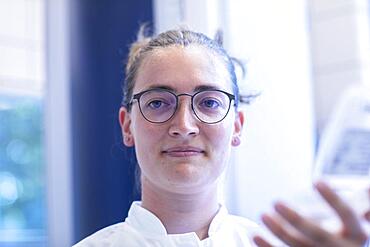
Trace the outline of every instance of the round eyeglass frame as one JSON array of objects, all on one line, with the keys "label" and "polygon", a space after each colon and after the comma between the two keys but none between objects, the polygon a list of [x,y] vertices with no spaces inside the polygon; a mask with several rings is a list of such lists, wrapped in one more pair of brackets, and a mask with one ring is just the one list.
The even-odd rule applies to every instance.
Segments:
[{"label": "round eyeglass frame", "polygon": [[[234,100],[234,102],[233,106],[236,106],[235,100],[235,96],[234,95],[219,89],[210,89],[198,91],[192,95],[186,93],[176,94],[170,90],[158,88],[156,89],[148,89],[133,95],[133,99],[132,100],[129,104],[129,106],[132,106],[134,102],[133,100],[137,100],[141,114],[148,122],[159,124],[164,123],[168,121],[172,118],[173,118],[176,113],[178,109],[179,103],[179,97],[182,96],[187,96],[191,97],[191,108],[194,114],[198,120],[204,123],[209,124],[215,124],[220,122],[224,119],[225,119],[229,112],[230,111],[231,101]],[[141,108],[140,100],[141,96],[150,91],[159,91],[166,92],[171,94],[175,97],[176,101],[176,107],[173,113],[167,120],[163,121],[153,121],[148,119],[144,114]],[[229,100],[229,103],[227,111],[225,115],[219,120],[212,122],[208,122],[203,120],[199,117],[194,109],[193,102],[194,97],[199,94],[204,92],[208,92],[209,91],[214,91],[223,93],[228,96]]]}]

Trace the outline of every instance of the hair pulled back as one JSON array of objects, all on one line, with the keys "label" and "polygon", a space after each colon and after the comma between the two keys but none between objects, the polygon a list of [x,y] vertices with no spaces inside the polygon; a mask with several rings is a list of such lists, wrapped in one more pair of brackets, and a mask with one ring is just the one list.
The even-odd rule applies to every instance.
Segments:
[{"label": "hair pulled back", "polygon": [[249,103],[251,96],[244,96],[240,95],[234,63],[235,63],[241,67],[244,77],[245,71],[243,64],[238,60],[229,56],[222,46],[222,36],[221,32],[217,32],[215,39],[212,39],[201,33],[182,28],[167,31],[155,36],[146,35],[146,30],[145,26],[142,26],[138,34],[137,40],[131,45],[125,70],[125,79],[123,85],[123,96],[122,105],[130,110],[130,103],[132,99],[134,85],[140,66],[145,58],[156,50],[172,46],[186,47],[192,45],[203,47],[221,59],[228,72],[233,89],[233,93],[235,96],[235,103],[237,107],[239,102]]}]

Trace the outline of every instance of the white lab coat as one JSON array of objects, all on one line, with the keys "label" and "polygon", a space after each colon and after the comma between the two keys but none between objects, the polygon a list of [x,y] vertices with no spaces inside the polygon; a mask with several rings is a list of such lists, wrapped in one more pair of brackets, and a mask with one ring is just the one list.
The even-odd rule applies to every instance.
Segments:
[{"label": "white lab coat", "polygon": [[253,242],[252,237],[257,233],[262,234],[261,229],[257,224],[245,218],[228,214],[227,210],[223,205],[212,221],[208,233],[209,237],[203,240],[199,239],[195,232],[191,232],[182,234],[168,234],[163,224],[154,214],[140,206],[141,202],[137,201],[131,205],[128,216],[124,222],[109,226],[91,235],[75,245],[73,247],[138,247],[153,246],[157,247],[164,246],[178,247],[183,246],[189,247],[193,246],[202,247],[213,247],[220,246],[224,247],[243,246],[243,247],[256,246]]}]

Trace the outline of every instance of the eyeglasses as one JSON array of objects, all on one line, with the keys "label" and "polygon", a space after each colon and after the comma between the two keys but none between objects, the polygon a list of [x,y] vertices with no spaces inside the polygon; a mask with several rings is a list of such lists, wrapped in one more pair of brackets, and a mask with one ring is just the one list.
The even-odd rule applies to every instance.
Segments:
[{"label": "eyeglasses", "polygon": [[[184,93],[176,95],[175,93],[165,89],[149,89],[136,94],[133,96],[133,100],[136,99],[139,104],[139,108],[141,113],[146,120],[153,123],[164,123],[174,116],[178,107],[179,97],[182,96],[187,96],[191,97],[191,107],[196,117],[202,122],[210,124],[214,124],[223,120],[228,114],[232,100],[235,100],[235,96],[221,90],[207,90],[199,91],[192,95]],[[133,104],[133,101],[129,104]]]}]

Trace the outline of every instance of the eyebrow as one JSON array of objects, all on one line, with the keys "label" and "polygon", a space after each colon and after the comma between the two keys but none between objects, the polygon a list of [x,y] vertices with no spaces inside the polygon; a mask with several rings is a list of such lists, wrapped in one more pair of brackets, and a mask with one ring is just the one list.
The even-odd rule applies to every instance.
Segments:
[{"label": "eyebrow", "polygon": [[[220,88],[216,86],[210,85],[199,85],[201,86],[196,86],[193,91],[193,92],[197,92],[207,90],[219,90]],[[149,87],[148,90],[153,89],[162,89],[171,91],[175,92],[178,90],[176,90],[172,87],[165,85],[153,85]]]},{"label": "eyebrow", "polygon": [[174,88],[170,87],[171,86],[161,85],[153,85],[149,87],[148,86],[147,90],[156,89],[162,89],[171,91],[175,91]]},{"label": "eyebrow", "polygon": [[219,90],[220,88],[215,86],[209,85],[201,85],[194,88],[196,89],[192,90],[195,92],[207,90]]}]

